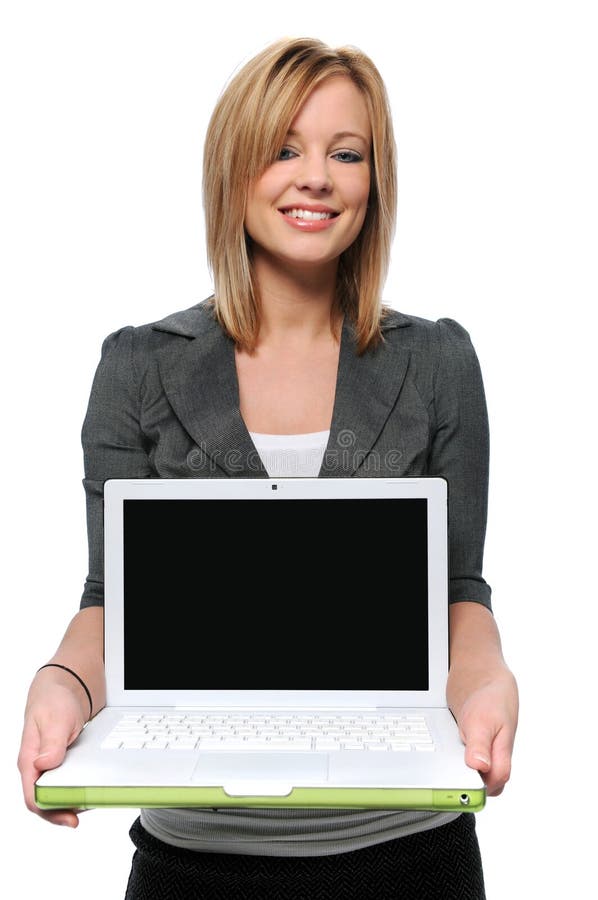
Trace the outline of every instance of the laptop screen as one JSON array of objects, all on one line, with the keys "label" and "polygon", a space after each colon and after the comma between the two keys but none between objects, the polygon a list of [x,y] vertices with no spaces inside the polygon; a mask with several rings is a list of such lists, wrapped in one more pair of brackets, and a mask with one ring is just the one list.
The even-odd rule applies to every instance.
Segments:
[{"label": "laptop screen", "polygon": [[124,677],[126,690],[322,690],[421,691],[429,689],[428,616],[427,499],[413,498],[281,499],[124,499],[123,504],[124,528]]}]

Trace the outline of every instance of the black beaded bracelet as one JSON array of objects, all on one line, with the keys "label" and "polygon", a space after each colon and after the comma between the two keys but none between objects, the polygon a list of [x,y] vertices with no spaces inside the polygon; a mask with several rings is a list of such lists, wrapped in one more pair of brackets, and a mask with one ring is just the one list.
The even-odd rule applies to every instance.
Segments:
[{"label": "black beaded bracelet", "polygon": [[89,719],[92,719],[93,707],[92,700],[90,692],[87,686],[80,676],[71,669],[66,666],[59,664],[50,663],[44,665],[38,669],[38,672],[47,667],[57,667],[71,674],[81,685],[85,691],[88,699],[90,708]]}]

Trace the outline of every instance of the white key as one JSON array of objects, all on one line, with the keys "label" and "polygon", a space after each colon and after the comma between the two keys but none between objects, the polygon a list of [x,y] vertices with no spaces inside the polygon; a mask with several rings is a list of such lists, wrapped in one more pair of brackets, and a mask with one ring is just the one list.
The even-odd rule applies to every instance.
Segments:
[{"label": "white key", "polygon": [[315,749],[319,751],[326,751],[341,750],[341,744],[339,741],[335,741],[324,738],[315,738]]},{"label": "white key", "polygon": [[101,745],[101,749],[119,749],[122,742],[122,738],[118,737],[110,737],[110,736],[104,740]]},{"label": "white key", "polygon": [[145,739],[136,739],[126,738],[122,740],[122,745],[121,749],[142,749],[145,743]]},{"label": "white key", "polygon": [[390,747],[392,752],[410,752],[410,745],[407,743],[390,741]]},{"label": "white key", "polygon": [[434,752],[435,749],[433,744],[416,744],[415,747],[416,750],[422,752]]},{"label": "white key", "polygon": [[162,750],[166,749],[169,745],[168,739],[159,738],[154,740],[146,742],[144,749],[155,750]]}]

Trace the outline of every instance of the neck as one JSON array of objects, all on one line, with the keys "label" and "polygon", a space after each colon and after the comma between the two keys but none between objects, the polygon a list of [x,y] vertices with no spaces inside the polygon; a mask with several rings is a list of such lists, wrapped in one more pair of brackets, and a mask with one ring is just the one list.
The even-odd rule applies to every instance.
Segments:
[{"label": "neck", "polygon": [[335,334],[339,323],[339,316],[336,304],[336,281],[337,261],[321,267],[292,268],[278,261],[258,254],[253,259],[253,274],[260,302],[260,330],[259,343],[273,343],[295,341],[310,341]]}]

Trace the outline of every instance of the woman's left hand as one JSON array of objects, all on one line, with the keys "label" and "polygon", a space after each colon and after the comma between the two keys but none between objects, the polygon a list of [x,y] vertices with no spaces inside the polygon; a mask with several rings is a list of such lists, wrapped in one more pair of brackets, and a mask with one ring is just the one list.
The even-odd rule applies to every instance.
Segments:
[{"label": "woman's left hand", "polygon": [[451,662],[447,684],[447,702],[456,719],[465,748],[465,761],[467,765],[479,771],[484,781],[488,796],[497,796],[502,792],[511,772],[511,760],[518,718],[518,692],[516,680],[504,661],[498,629],[491,612],[479,603],[465,601],[450,604],[450,642]]},{"label": "woman's left hand", "polygon": [[511,772],[511,760],[518,718],[518,693],[515,678],[504,664],[490,675],[486,674],[482,683],[475,685],[465,671],[461,672],[457,669],[451,669],[447,689],[449,704],[457,721],[461,737],[465,745],[465,761],[467,765],[479,771],[486,786],[488,796],[497,796],[502,793]]}]

